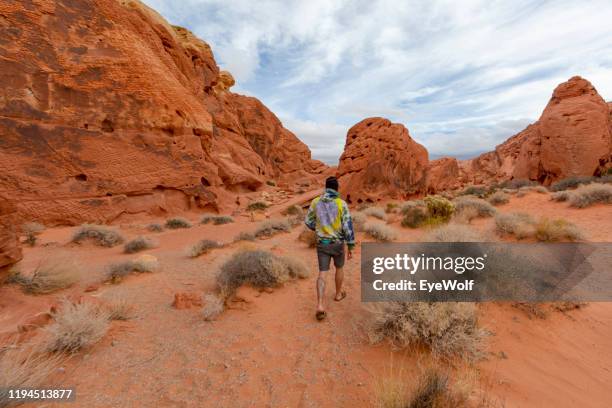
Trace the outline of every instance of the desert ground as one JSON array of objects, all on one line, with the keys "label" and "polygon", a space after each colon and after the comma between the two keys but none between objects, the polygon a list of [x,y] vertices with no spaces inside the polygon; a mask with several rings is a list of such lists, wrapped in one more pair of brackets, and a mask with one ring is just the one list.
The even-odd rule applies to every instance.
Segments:
[{"label": "desert ground", "polygon": [[[564,406],[605,407],[611,403],[609,385],[612,381],[612,304],[592,303],[571,311],[549,311],[539,317],[508,304],[478,304],[479,325],[490,332],[484,342],[484,357],[473,363],[437,361],[423,346],[399,349],[386,342],[371,344],[366,334],[369,311],[360,298],[359,248],[345,267],[347,298],[341,302],[332,302],[333,291],[328,290],[328,318],[321,323],[314,319],[316,266],[315,251],[297,239],[303,226],[250,242],[232,242],[239,232],[253,231],[263,219],[282,217],[283,210],[295,203],[304,203],[318,193],[317,189],[301,194],[289,195],[255,216],[248,212],[234,215],[235,222],[222,225],[198,224],[200,214],[185,214],[194,227],[153,233],[143,228],[150,222],[164,223],[164,219],[125,217],[113,225],[127,240],[140,236],[154,237],[157,247],[143,251],[158,258],[160,267],[156,272],[131,275],[116,284],[102,283],[109,264],[131,259],[140,254],[124,254],[122,245],[108,248],[70,243],[76,227],[47,228],[39,235],[34,247],[26,247],[21,267],[26,274],[46,259],[68,254],[82,265],[83,276],[75,286],[46,295],[26,295],[17,284],[0,286],[0,334],[30,342],[44,335],[44,329],[26,326],[63,298],[99,304],[123,300],[134,308],[129,320],[113,322],[101,341],[70,356],[50,375],[55,384],[77,389],[77,407],[140,407],[144,406],[199,407],[295,406],[305,407],[377,406],[382,379],[399,376],[409,389],[428,366],[438,366],[449,372],[452,383],[465,388],[472,406]],[[302,260],[312,272],[309,278],[289,282],[269,290],[241,288],[225,310],[212,321],[204,321],[201,306],[179,309],[172,306],[176,293],[215,293],[215,277],[222,263],[243,247],[255,247]],[[589,241],[606,242],[612,225],[612,206],[598,205],[580,209],[550,200],[550,193],[530,192],[496,208],[504,214],[519,210],[535,216],[562,218],[575,224]],[[399,243],[416,241],[432,227],[412,229],[400,226],[401,215],[389,213],[388,226],[397,231]],[[191,259],[186,250],[200,239],[212,239],[227,245]],[[487,234],[494,229],[493,217],[474,219],[468,227]],[[362,232],[358,232],[359,243],[373,240]],[[268,196],[274,196],[276,188],[269,187]],[[36,403],[28,406],[62,406]]]}]

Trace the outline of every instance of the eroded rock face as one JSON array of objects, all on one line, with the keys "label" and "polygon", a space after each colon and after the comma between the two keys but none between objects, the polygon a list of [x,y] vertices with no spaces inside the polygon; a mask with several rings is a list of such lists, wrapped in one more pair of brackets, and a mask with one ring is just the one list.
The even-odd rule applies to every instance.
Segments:
[{"label": "eroded rock face", "polygon": [[380,118],[368,118],[356,124],[348,131],[344,151],[341,157],[337,171],[339,179],[341,192],[349,202],[375,201],[386,197],[397,198],[404,198],[425,191],[426,185],[426,173],[428,162],[428,154],[425,148],[411,138],[407,129],[402,124],[395,124],[386,119]]},{"label": "eroded rock face", "polygon": [[219,71],[209,46],[186,29],[170,25],[154,11],[135,0],[75,0],[68,2],[43,0],[35,2],[0,2],[0,85],[3,89],[0,106],[0,193],[13,198],[22,219],[43,221],[46,225],[110,221],[126,213],[150,212],[163,214],[197,207],[211,210],[235,205],[235,192],[258,189],[267,179],[280,178],[295,180],[324,171],[322,163],[311,160],[308,148],[286,129],[270,111],[256,99],[232,94],[230,89],[234,81],[229,73]]},{"label": "eroded rock face", "polygon": [[460,187],[464,181],[463,169],[459,167],[458,159],[447,157],[429,161],[427,169],[427,182],[426,184],[428,193],[433,193],[446,190],[452,190]]},{"label": "eroded rock face", "polygon": [[15,208],[9,201],[0,197],[0,283],[3,282],[10,267],[22,259],[22,254],[21,249],[17,235],[15,233]]}]

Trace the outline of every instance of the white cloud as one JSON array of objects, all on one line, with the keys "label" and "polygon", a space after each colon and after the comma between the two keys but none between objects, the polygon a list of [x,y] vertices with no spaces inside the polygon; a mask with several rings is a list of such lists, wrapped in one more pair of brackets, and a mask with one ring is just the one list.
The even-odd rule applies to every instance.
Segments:
[{"label": "white cloud", "polygon": [[422,141],[432,154],[465,154],[492,149],[497,143],[521,130],[528,121],[537,119],[556,85],[574,75],[581,75],[591,80],[604,98],[612,98],[612,6],[608,0],[572,1],[517,0],[510,2],[491,2],[484,0],[453,1],[449,0],[421,1],[372,0],[337,1],[265,0],[255,2],[248,0],[186,0],[179,2],[167,0],[144,0],[174,23],[187,26],[211,44],[220,65],[232,72],[238,83],[235,89],[257,96],[282,118],[285,124],[312,148],[314,156],[328,160],[341,152],[347,128],[367,116],[383,116],[406,125],[415,139]]}]

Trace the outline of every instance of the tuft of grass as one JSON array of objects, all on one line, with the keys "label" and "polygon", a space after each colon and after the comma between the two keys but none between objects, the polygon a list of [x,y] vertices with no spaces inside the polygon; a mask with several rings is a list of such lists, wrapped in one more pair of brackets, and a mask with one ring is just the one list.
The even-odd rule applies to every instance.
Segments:
[{"label": "tuft of grass", "polygon": [[57,352],[74,353],[84,348],[92,346],[100,340],[107,332],[109,325],[109,321],[108,314],[95,305],[87,302],[75,303],[64,301],[59,310],[52,314],[54,322],[44,328],[48,336],[47,350],[51,352]]},{"label": "tuft of grass", "polygon": [[375,240],[383,242],[387,242],[395,240],[397,237],[397,232],[391,227],[379,222],[367,222],[364,226],[365,233]]},{"label": "tuft of grass", "polygon": [[608,184],[594,183],[587,185],[581,186],[572,192],[569,201],[570,206],[578,208],[584,208],[596,204],[612,204],[612,185]]},{"label": "tuft of grass", "polygon": [[535,226],[535,236],[538,241],[547,242],[554,242],[567,240],[570,241],[576,241],[583,240],[584,236],[577,226],[569,222],[562,219],[557,219],[551,220],[543,217]]},{"label": "tuft of grass", "polygon": [[75,260],[65,256],[60,256],[42,261],[34,270],[30,276],[24,276],[19,272],[15,272],[10,276],[9,280],[22,286],[27,293],[38,294],[46,294],[70,287],[79,281],[81,277],[81,267]]},{"label": "tuft of grass", "polygon": [[551,193],[551,199],[552,201],[561,202],[565,202],[569,200],[572,194],[570,191],[568,191],[562,190],[564,191],[559,191]]},{"label": "tuft of grass", "polygon": [[189,256],[193,258],[197,257],[210,252],[210,250],[223,247],[223,244],[212,240],[205,239],[200,241],[190,248],[189,252]]},{"label": "tuft of grass", "polygon": [[448,374],[439,369],[432,368],[421,375],[418,381],[416,389],[412,393],[406,406],[409,408],[425,408],[448,407],[457,408],[470,406],[468,405],[468,394],[451,388]]},{"label": "tuft of grass", "polygon": [[371,317],[367,329],[371,342],[378,343],[386,339],[398,348],[405,348],[415,345],[421,345],[429,348],[434,356],[444,360],[451,360],[457,356],[471,362],[482,357],[482,342],[485,332],[479,327],[476,308],[473,303],[461,302],[457,303],[449,302],[430,303],[418,302],[391,302],[374,305],[370,307]]},{"label": "tuft of grass", "polygon": [[508,203],[510,198],[508,194],[502,191],[497,191],[488,197],[488,202],[493,205],[496,206]]},{"label": "tuft of grass", "polygon": [[402,210],[403,216],[401,224],[404,227],[414,228],[418,228],[426,222],[428,218],[428,214],[424,208],[416,206],[411,206]]},{"label": "tuft of grass", "polygon": [[452,215],[455,210],[455,207],[452,202],[447,199],[443,197],[434,195],[425,197],[424,201],[427,207],[428,213],[431,218],[438,219],[444,222],[448,221]]},{"label": "tuft of grass", "polygon": [[351,214],[351,217],[353,225],[355,231],[363,231],[364,227],[365,224],[367,220],[367,216],[361,212],[355,212]]},{"label": "tuft of grass", "polygon": [[452,223],[452,224],[443,225],[430,231],[422,237],[422,242],[487,242],[489,239],[476,230],[465,225],[457,224]]},{"label": "tuft of grass", "polygon": [[106,281],[113,283],[119,283],[126,276],[132,273],[151,273],[157,270],[160,265],[155,257],[148,255],[143,255],[134,260],[118,263],[111,264],[108,269],[107,277]]},{"label": "tuft of grass", "polygon": [[127,321],[133,318],[134,312],[134,307],[131,303],[124,299],[117,299],[119,300],[114,300],[106,306],[107,311],[107,315],[109,320]]},{"label": "tuft of grass", "polygon": [[138,237],[124,245],[124,253],[130,254],[153,248],[155,247],[155,242],[149,238],[143,237]]},{"label": "tuft of grass", "polygon": [[233,223],[234,221],[233,217],[229,216],[224,216],[207,214],[203,216],[201,220],[201,224],[207,224],[211,222],[215,225],[220,225],[224,224]]},{"label": "tuft of grass", "polygon": [[91,241],[98,246],[109,247],[115,246],[124,242],[124,239],[121,234],[114,230],[104,226],[89,224],[83,224],[72,237],[72,242],[79,243],[86,240]]},{"label": "tuft of grass", "polygon": [[535,232],[535,221],[529,214],[517,212],[504,214],[497,214],[495,217],[495,224],[497,232],[503,235],[513,235],[518,239],[523,239],[533,235]]},{"label": "tuft of grass", "polygon": [[164,229],[163,225],[162,225],[158,223],[152,223],[148,225],[147,228],[150,232],[162,232]]},{"label": "tuft of grass", "polygon": [[242,250],[233,254],[231,258],[222,265],[216,279],[217,285],[220,295],[223,299],[227,299],[234,295],[235,291],[242,285],[250,285],[256,288],[261,288],[276,287],[293,278],[299,278],[308,276],[308,268],[296,259],[285,257],[280,257],[275,255],[268,251],[260,250]]},{"label": "tuft of grass", "polygon": [[309,229],[305,228],[304,228],[302,232],[300,233],[298,237],[298,241],[302,242],[308,245],[308,247],[312,248],[316,247],[317,243],[317,237],[315,232]]},{"label": "tuft of grass", "polygon": [[223,312],[224,308],[224,301],[219,297],[213,294],[208,294],[203,297],[204,303],[202,310],[203,317],[205,321],[210,321],[214,320]]},{"label": "tuft of grass", "polygon": [[366,208],[362,211],[361,212],[367,216],[369,216],[377,218],[381,220],[386,220],[386,214],[384,209],[380,207],[370,207]]},{"label": "tuft of grass", "polygon": [[287,232],[291,230],[291,225],[288,219],[276,219],[272,220],[266,220],[259,224],[254,233],[256,237],[270,237],[278,233],[283,232]]},{"label": "tuft of grass", "polygon": [[175,217],[167,220],[165,224],[165,227],[169,229],[182,229],[191,228],[192,224],[186,219],[181,217]]},{"label": "tuft of grass", "polygon": [[254,241],[256,238],[254,233],[247,232],[243,231],[244,232],[240,232],[234,239],[235,242],[242,241]]},{"label": "tuft of grass", "polygon": [[469,209],[475,209],[478,217],[490,217],[495,215],[497,211],[490,203],[482,199],[473,197],[465,196],[460,196],[454,200],[455,212],[460,214],[460,213]]},{"label": "tuft of grass", "polygon": [[262,211],[268,208],[269,206],[266,202],[260,201],[256,201],[251,203],[246,207],[247,211]]}]

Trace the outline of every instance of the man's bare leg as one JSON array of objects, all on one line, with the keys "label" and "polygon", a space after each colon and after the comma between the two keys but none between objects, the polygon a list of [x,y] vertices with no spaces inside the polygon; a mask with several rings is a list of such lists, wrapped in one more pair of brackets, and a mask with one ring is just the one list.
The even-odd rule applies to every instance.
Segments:
[{"label": "man's bare leg", "polygon": [[341,266],[340,268],[336,267],[335,281],[336,289],[335,300],[341,300],[343,296],[342,288],[344,277],[343,269]]},{"label": "man's bare leg", "polygon": [[319,271],[319,275],[317,279],[317,298],[318,300],[317,311],[324,311],[324,298],[326,281],[327,271]]}]

